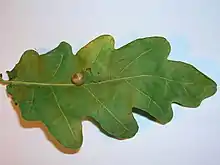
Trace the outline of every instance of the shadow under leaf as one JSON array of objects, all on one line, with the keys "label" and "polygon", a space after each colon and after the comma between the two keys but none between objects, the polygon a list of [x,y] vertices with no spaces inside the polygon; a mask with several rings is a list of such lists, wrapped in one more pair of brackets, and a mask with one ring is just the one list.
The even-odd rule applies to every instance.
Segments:
[{"label": "shadow under leaf", "polygon": [[137,108],[133,108],[132,110],[134,114],[135,113],[143,117],[145,117],[151,121],[156,122],[158,122],[156,118],[155,118],[145,111],[142,110]]}]

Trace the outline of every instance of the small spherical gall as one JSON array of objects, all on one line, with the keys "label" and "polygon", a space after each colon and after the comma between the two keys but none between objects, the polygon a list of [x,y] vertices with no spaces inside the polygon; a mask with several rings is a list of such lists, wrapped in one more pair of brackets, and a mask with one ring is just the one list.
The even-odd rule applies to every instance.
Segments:
[{"label": "small spherical gall", "polygon": [[82,85],[84,82],[84,77],[82,73],[76,73],[72,75],[72,83],[78,86]]}]

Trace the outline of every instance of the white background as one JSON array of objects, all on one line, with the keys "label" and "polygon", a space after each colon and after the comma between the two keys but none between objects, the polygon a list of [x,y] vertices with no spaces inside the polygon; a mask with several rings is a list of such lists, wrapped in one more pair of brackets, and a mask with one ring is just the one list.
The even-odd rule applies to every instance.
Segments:
[{"label": "white background", "polygon": [[[181,1],[171,0],[137,0],[133,1],[123,0],[65,0],[61,1],[43,0],[0,0],[0,72],[4,73],[6,79],[5,71],[13,68],[25,50],[35,48],[41,53],[54,48],[62,41],[66,41],[71,44],[74,53],[89,41],[102,34],[112,34],[116,41],[116,48],[121,46],[139,37],[158,35],[166,37],[171,42],[172,50],[169,58],[189,62],[220,84],[220,57],[219,53],[220,47],[220,0],[185,0]],[[174,113],[174,118],[169,124],[162,126],[152,122],[145,118],[135,115],[139,125],[140,129],[134,138],[123,141],[112,139],[103,134],[90,122],[83,122],[84,141],[81,150],[75,154],[66,154],[57,149],[46,137],[42,130],[38,128],[25,128],[21,126],[18,116],[14,110],[5,92],[5,86],[0,86],[0,165],[7,165],[83,165],[88,164],[101,165],[124,164],[131,165],[135,164],[144,165],[220,165],[220,123],[220,93],[203,101],[199,108],[193,109],[173,105]]]}]

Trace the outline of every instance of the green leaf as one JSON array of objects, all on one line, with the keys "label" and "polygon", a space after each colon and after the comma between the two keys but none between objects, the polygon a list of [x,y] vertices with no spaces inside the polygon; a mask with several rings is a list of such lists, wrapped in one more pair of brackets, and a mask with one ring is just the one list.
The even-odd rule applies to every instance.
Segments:
[{"label": "green leaf", "polygon": [[[149,114],[162,124],[168,123],[173,118],[173,111],[170,104],[175,103],[187,107],[198,107],[203,100],[215,94],[217,90],[217,86],[215,82],[191,65],[183,62],[169,60],[167,59],[171,49],[169,42],[164,37],[150,37],[137,39],[117,49],[114,48],[114,39],[108,35],[102,35],[91,41],[74,55],[69,44],[62,42],[54,49],[46,54],[40,55],[33,50],[27,50],[22,56],[19,62],[11,71],[7,71],[10,80],[1,80],[3,84],[7,84],[7,92],[11,95],[13,100],[20,108],[22,117],[26,120],[31,121],[41,121],[47,126],[48,130],[63,146],[73,149],[79,149],[83,143],[82,126],[82,121],[87,117],[92,118],[99,123],[100,127],[112,136],[122,139],[134,137],[138,130],[138,125],[132,113],[132,108],[137,108]],[[83,74],[83,85],[73,84],[72,75],[78,73]]]}]

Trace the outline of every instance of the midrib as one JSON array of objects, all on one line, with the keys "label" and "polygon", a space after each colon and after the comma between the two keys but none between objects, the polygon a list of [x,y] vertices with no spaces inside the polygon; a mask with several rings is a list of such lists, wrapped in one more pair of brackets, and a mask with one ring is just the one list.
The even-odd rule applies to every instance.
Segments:
[{"label": "midrib", "polygon": [[[175,80],[160,76],[152,75],[137,75],[139,76],[134,76],[118,78],[107,80],[102,81],[93,83],[83,84],[85,86],[99,84],[109,83],[119,81],[133,79],[148,77],[157,78],[164,80],[169,81],[175,82],[183,84],[193,84],[193,82],[187,82],[179,81]],[[70,84],[58,83],[46,83],[34,82],[18,81],[14,81],[2,80],[4,81],[0,81],[1,82],[5,84],[9,84],[22,85],[28,85],[45,86],[64,86],[62,87],[69,86],[75,86],[77,85],[73,84],[68,83]]]}]

